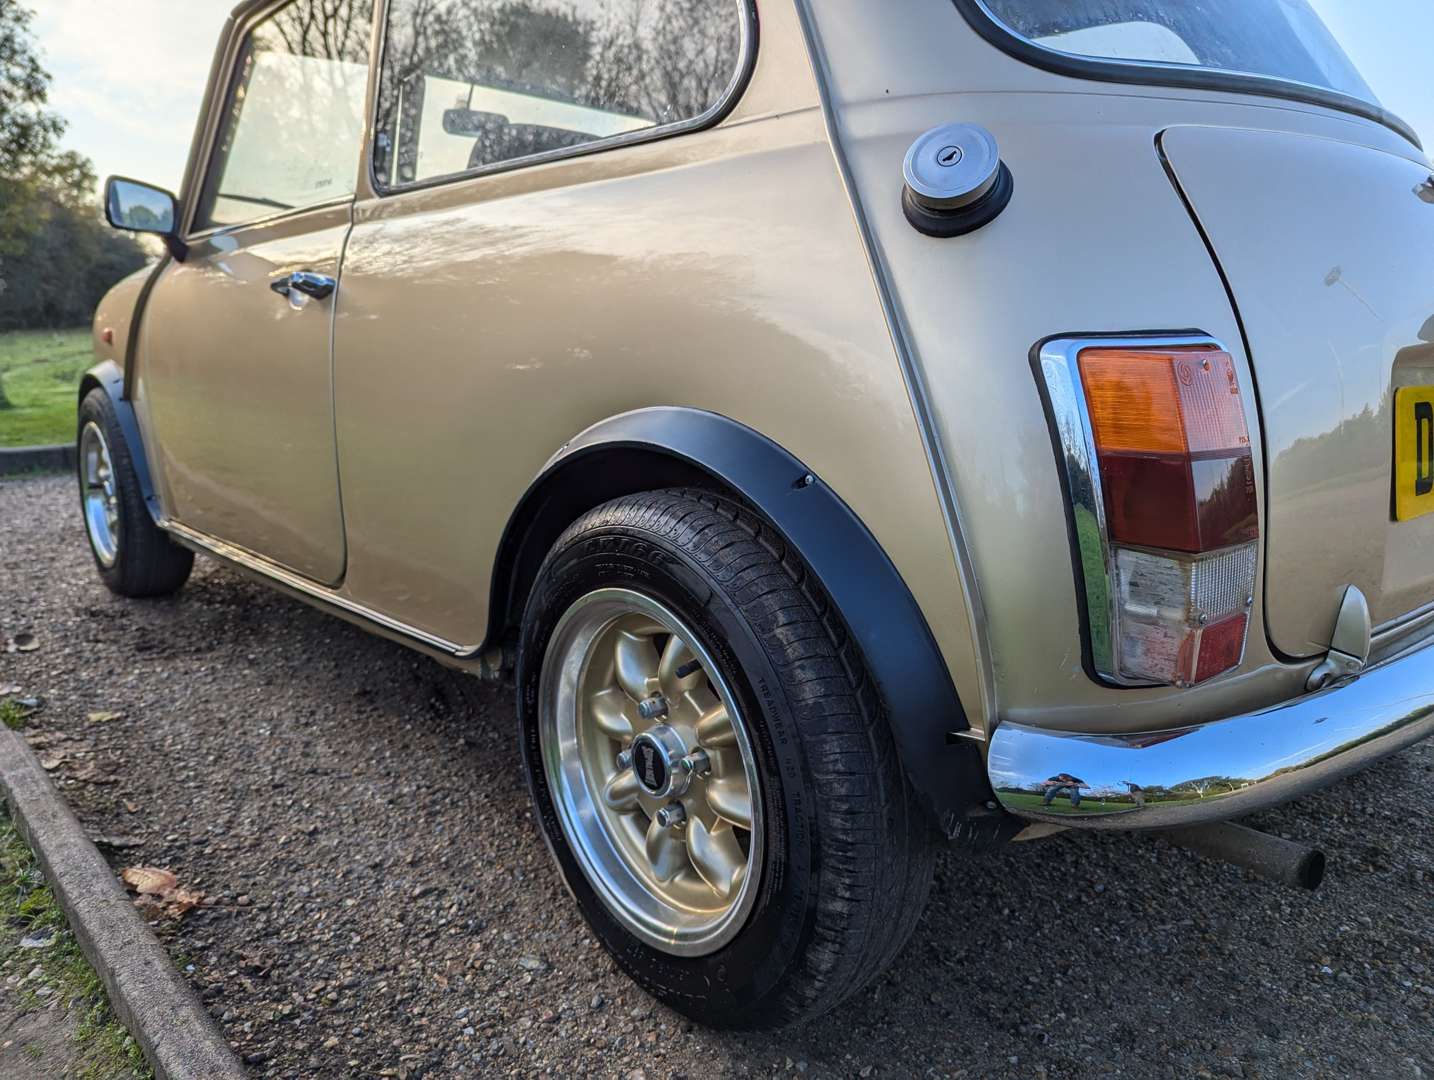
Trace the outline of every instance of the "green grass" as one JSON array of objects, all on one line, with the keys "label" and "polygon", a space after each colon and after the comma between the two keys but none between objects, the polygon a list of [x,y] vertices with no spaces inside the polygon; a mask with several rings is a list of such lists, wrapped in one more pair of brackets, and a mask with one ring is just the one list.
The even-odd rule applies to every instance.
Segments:
[{"label": "green grass", "polygon": [[0,702],[0,723],[12,730],[20,730],[27,726],[27,710],[13,699],[6,699]]},{"label": "green grass", "polygon": [[[1002,793],[1002,801],[1006,806],[1034,810],[1054,814],[1071,814],[1086,813],[1098,810],[1109,812],[1130,811],[1136,809],[1136,804],[1129,798],[1105,799],[1083,794],[1079,809],[1072,807],[1068,796],[1059,796],[1049,805],[1044,804],[1044,796],[1040,794],[1007,791]],[[1147,805],[1168,806],[1200,801],[1198,794],[1189,796],[1163,797]]]},{"label": "green grass", "polygon": [[1109,812],[1135,809],[1133,803],[1127,801],[1123,802],[1107,801],[1084,794],[1079,809],[1073,808],[1067,796],[1060,796],[1049,805],[1043,805],[1043,795],[1007,792],[1001,796],[1005,805],[1040,811],[1053,814],[1071,814],[1101,810]]},{"label": "green grass", "polygon": [[[64,916],[32,855],[7,816],[0,814],[0,915],[5,925],[5,944],[0,946],[6,960],[21,952],[17,942],[27,934],[53,929],[60,937],[46,949],[26,950],[20,959],[25,971],[38,964],[43,974],[22,988],[19,995],[23,1008],[43,1008],[56,999],[79,1018],[75,1037],[81,1049],[77,1070],[73,1075],[83,1080],[152,1080],[152,1075],[136,1043],[117,1021],[110,1007],[101,982],[84,957],[66,925]],[[29,990],[42,985],[50,987],[56,994],[45,1002]]]},{"label": "green grass", "polygon": [[1097,667],[1109,668],[1112,656],[1109,632],[1108,606],[1109,602],[1107,576],[1101,545],[1099,526],[1093,513],[1081,506],[1074,510],[1077,535],[1087,593],[1091,653]]},{"label": "green grass", "polygon": [[16,331],[0,333],[0,446],[27,446],[71,442],[74,438],[76,422],[76,396],[80,377],[94,362],[90,331],[85,328],[57,331]]}]

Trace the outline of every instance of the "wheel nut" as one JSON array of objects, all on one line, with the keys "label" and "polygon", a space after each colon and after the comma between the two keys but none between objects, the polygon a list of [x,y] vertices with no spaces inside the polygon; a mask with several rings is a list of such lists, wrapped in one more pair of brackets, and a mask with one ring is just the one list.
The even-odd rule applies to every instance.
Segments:
[{"label": "wheel nut", "polygon": [[669,704],[665,696],[658,694],[639,703],[638,708],[639,715],[645,720],[651,720],[666,716],[669,711]]},{"label": "wheel nut", "polygon": [[680,762],[680,766],[684,772],[690,776],[705,776],[711,773],[711,764],[709,754],[704,750],[699,748],[682,758]]},{"label": "wheel nut", "polygon": [[655,819],[661,828],[669,828],[680,825],[686,821],[687,816],[685,808],[681,802],[673,801],[656,811]]},{"label": "wheel nut", "polygon": [[619,770],[626,770],[632,767],[634,758],[632,750],[629,748],[619,752],[616,759],[616,763]]}]

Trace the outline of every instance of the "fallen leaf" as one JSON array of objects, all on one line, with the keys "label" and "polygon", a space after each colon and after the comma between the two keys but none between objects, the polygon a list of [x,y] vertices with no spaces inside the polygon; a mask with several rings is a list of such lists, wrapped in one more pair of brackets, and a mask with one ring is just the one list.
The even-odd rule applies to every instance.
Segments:
[{"label": "fallen leaf", "polygon": [[139,804],[130,800],[124,800],[123,804],[127,812],[132,814],[137,813],[140,809]]},{"label": "fallen leaf", "polygon": [[92,723],[107,723],[120,719],[124,716],[124,712],[110,711],[94,711],[87,714],[88,721]]},{"label": "fallen leaf", "polygon": [[203,892],[179,887],[176,876],[170,870],[148,867],[130,867],[121,872],[122,880],[140,894],[133,903],[148,917],[156,918],[162,915],[177,919],[205,901]]},{"label": "fallen leaf", "polygon": [[47,755],[40,758],[40,763],[43,769],[47,771],[53,771],[58,768],[63,763],[64,759],[63,755]]},{"label": "fallen leaf", "polygon": [[14,635],[12,639],[12,646],[15,651],[24,652],[30,652],[35,651],[39,648],[39,644],[34,634],[29,632],[22,632]]},{"label": "fallen leaf", "polygon": [[167,894],[162,898],[156,898],[159,902],[161,913],[176,919],[181,917],[189,911],[203,903],[205,894],[197,891],[178,888]]},{"label": "fallen leaf", "polygon": [[178,887],[178,879],[171,871],[143,866],[126,868],[120,876],[124,882],[140,894],[158,895]]}]

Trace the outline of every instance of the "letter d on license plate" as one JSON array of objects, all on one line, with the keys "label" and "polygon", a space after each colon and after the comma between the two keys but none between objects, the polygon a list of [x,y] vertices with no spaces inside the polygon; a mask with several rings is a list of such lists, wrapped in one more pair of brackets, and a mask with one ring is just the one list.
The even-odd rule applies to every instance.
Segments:
[{"label": "letter d on license plate", "polygon": [[1394,502],[1395,520],[1403,521],[1434,511],[1434,386],[1399,387],[1395,393],[1395,441]]}]

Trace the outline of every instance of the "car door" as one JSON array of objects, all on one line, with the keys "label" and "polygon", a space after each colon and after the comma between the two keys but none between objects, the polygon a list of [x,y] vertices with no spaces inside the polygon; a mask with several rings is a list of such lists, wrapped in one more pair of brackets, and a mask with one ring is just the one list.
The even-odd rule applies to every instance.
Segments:
[{"label": "car door", "polygon": [[[337,420],[349,554],[345,587],[368,607],[457,646],[481,641],[493,555],[510,512],[549,454],[596,420],[643,404],[678,404],[662,372],[674,324],[690,336],[735,263],[753,263],[750,190],[738,183],[743,164],[719,164],[734,144],[712,128],[737,101],[755,42],[749,7],[737,1],[542,0],[497,4],[484,0],[390,0],[375,105],[371,196],[357,204],[335,334]],[[684,228],[683,197],[721,190],[725,200]],[[823,144],[810,157],[828,170],[831,151]],[[715,391],[702,405],[721,409],[723,400]],[[660,304],[674,291],[673,314]],[[702,226],[721,220],[721,236]]]},{"label": "car door", "polygon": [[343,249],[349,232],[362,137],[372,10],[371,0],[295,0],[261,13],[234,48],[226,98],[216,100],[208,162],[194,180],[186,258],[167,267],[146,307],[137,378],[153,432],[168,514],[184,526],[263,556],[315,581],[331,585],[342,579],[345,560],[333,413],[332,331]]}]

